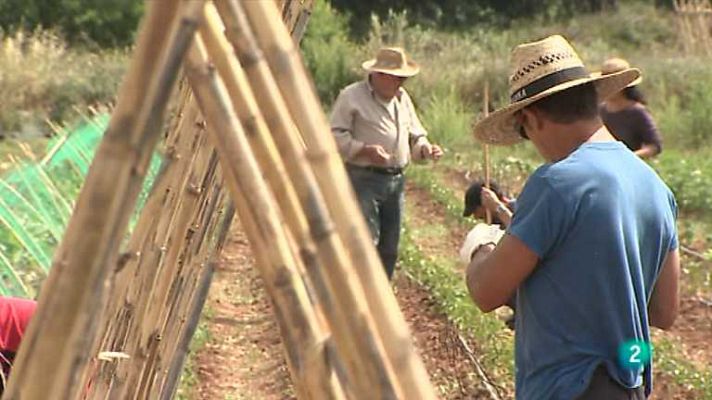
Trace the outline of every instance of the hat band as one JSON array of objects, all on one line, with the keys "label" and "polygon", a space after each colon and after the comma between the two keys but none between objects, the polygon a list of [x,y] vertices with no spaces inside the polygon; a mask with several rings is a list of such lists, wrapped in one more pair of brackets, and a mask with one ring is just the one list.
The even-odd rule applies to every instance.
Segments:
[{"label": "hat band", "polygon": [[585,78],[589,77],[589,74],[583,66],[577,66],[552,73],[536,80],[518,90],[511,95],[510,100],[512,103],[520,101],[536,95],[563,83],[577,79]]}]

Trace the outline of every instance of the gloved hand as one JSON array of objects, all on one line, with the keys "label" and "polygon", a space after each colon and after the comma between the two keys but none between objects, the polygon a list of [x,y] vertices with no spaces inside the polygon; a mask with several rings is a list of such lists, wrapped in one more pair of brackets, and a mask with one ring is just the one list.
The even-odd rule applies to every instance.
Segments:
[{"label": "gloved hand", "polygon": [[488,225],[483,223],[479,223],[468,233],[464,242],[459,252],[460,260],[463,264],[467,265],[469,264],[473,254],[480,246],[490,243],[497,244],[503,236],[505,232],[501,229],[499,225]]}]

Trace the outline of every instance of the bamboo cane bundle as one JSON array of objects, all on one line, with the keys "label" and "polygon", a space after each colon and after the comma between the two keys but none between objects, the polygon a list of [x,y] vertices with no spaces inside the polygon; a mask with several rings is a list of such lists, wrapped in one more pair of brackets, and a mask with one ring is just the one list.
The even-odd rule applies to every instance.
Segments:
[{"label": "bamboo cane bundle", "polygon": [[[116,365],[108,365],[109,370],[105,371],[106,380],[98,383],[105,383],[111,387],[113,397],[121,398],[128,395],[122,391],[129,387],[134,387],[132,378],[126,376],[127,372],[139,369],[142,382],[136,396],[153,398],[157,388],[156,382],[160,379],[156,375],[162,367],[159,359],[170,359],[171,351],[167,343],[171,343],[170,333],[179,331],[171,320],[177,318],[176,310],[181,310],[181,305],[172,304],[178,301],[185,301],[189,296],[176,297],[176,293],[183,292],[176,289],[185,278],[181,273],[173,277],[169,274],[163,273],[163,277],[156,279],[157,273],[152,275],[156,261],[150,258],[150,248],[144,248],[132,253],[141,254],[123,270],[126,272],[123,280],[130,280],[134,286],[138,286],[138,290],[134,287],[131,292],[125,295],[126,301],[120,302],[121,308],[116,318],[111,318],[120,332],[116,335],[107,335],[103,348],[118,346],[124,349],[132,348],[132,353],[140,354],[151,352],[149,356],[141,358],[144,364],[138,363],[131,368],[126,368],[117,370]],[[160,343],[160,349],[150,339],[144,339],[145,346],[137,348],[135,342],[128,339],[136,335],[135,328],[131,330],[123,328],[128,325],[138,326],[140,322],[134,314],[142,314],[141,310],[145,308],[147,303],[143,299],[147,290],[153,290],[151,282],[172,282],[165,307],[171,304],[171,312],[165,316],[165,309],[159,312],[164,319],[162,331],[164,336]],[[182,158],[187,158],[203,149],[203,145],[195,145],[187,151],[178,151],[180,138],[191,138],[194,134],[190,130],[194,123],[193,115],[197,112],[197,108],[189,92],[183,91],[178,108],[179,114],[178,122],[169,131],[169,135],[166,141],[167,157],[172,160],[166,167],[164,173],[176,177],[180,177],[188,174],[184,165],[183,171],[177,170]],[[142,212],[142,217],[146,215],[151,216],[157,214],[157,210],[149,206],[153,204],[165,209],[160,218],[156,220],[157,225],[163,226],[160,233],[153,229],[148,233],[140,234],[139,229],[145,225],[140,221],[131,239],[144,244],[146,235],[164,237],[170,230],[176,230],[174,226],[160,221],[172,221],[170,211],[178,207],[174,197],[170,198],[170,192],[176,193],[182,193],[182,184],[171,180],[170,183],[157,187],[149,198],[149,202]],[[169,240],[156,238],[156,245],[151,241],[147,242],[155,248],[167,248],[161,244]],[[134,276],[129,267],[133,265],[138,267],[139,274]],[[97,393],[104,393],[94,381]],[[194,232],[193,235],[202,238],[202,232]],[[137,360],[122,363],[126,367]],[[178,369],[174,363],[171,367],[174,372]],[[176,130],[185,129],[185,125],[190,127],[185,132]],[[182,285],[186,290],[190,290],[190,285]],[[159,351],[162,357],[154,357]],[[150,318],[146,322],[149,327],[151,322]],[[149,284],[139,285],[142,281]],[[162,263],[158,263],[159,270]],[[161,195],[165,191],[167,195]],[[183,118],[184,114],[189,116]],[[194,163],[192,168],[196,168]]]},{"label": "bamboo cane bundle", "polygon": [[[93,347],[93,354],[97,354],[101,351],[120,351],[133,354],[126,346],[134,328],[137,310],[142,310],[146,306],[140,302],[149,300],[142,297],[147,290],[142,282],[154,282],[150,278],[156,271],[156,263],[163,253],[170,236],[169,228],[173,226],[166,222],[173,220],[181,196],[187,189],[190,169],[200,168],[196,164],[197,157],[205,140],[195,140],[201,137],[200,129],[195,122],[199,120],[197,106],[187,90],[182,95],[187,109],[178,119],[175,127],[166,139],[165,158],[159,174],[129,240],[122,265],[117,268],[110,291],[110,301],[103,313],[101,341]],[[113,384],[116,377],[117,363],[103,363],[97,367],[89,370],[85,382],[91,381],[91,389],[88,393],[89,397],[95,393],[105,393],[111,388],[116,391],[120,385]]]},{"label": "bamboo cane bundle", "polygon": [[[168,286],[181,277],[177,259],[192,233],[194,216],[199,212],[198,207],[207,201],[207,192],[202,181],[214,178],[216,160],[207,144],[204,132],[192,120],[181,132],[181,140],[177,141],[175,160],[167,167],[156,191],[159,195],[150,198],[143,215],[150,224],[150,230],[144,235],[140,234],[142,219],[137,226],[136,238],[144,242],[137,242],[139,255],[133,268],[126,267],[121,278],[132,280],[128,289],[120,298],[124,300],[120,312],[126,307],[130,313],[129,321],[119,321],[118,324],[131,323],[128,327],[123,328],[119,325],[121,336],[113,338],[115,348],[130,354],[132,358],[118,365],[108,377],[111,390],[119,398],[125,398],[141,389],[137,383],[150,361],[149,350],[154,343],[155,335],[164,335],[160,322],[160,316],[167,312],[162,300],[167,296]],[[150,220],[149,212],[156,212],[159,218]],[[163,212],[155,210],[155,205],[166,208]]]},{"label": "bamboo cane bundle", "polygon": [[[26,335],[5,398],[20,399],[74,398],[78,389],[77,381],[87,362],[88,352],[97,329],[96,316],[103,305],[105,279],[117,259],[118,249],[145,173],[148,159],[157,140],[162,114],[173,85],[183,54],[191,39],[196,24],[190,22],[190,13],[180,18],[184,23],[175,27],[170,35],[165,35],[165,27],[172,24],[177,15],[175,9],[163,3],[152,5],[140,35],[136,58],[122,87],[117,108],[91,167],[63,241],[58,250],[52,271],[41,294],[38,309]],[[196,4],[189,3],[186,11],[195,13]],[[148,87],[148,97],[141,94]]]},{"label": "bamboo cane bundle", "polygon": [[[365,301],[359,297],[361,289],[345,285],[351,272],[343,245],[334,233],[315,180],[309,169],[306,159],[302,156],[300,163],[295,163],[296,155],[303,147],[298,143],[282,144],[279,153],[273,149],[268,150],[264,147],[274,147],[273,143],[244,73],[238,63],[230,62],[228,43],[221,39],[218,17],[209,4],[204,36],[207,40],[208,50],[226,83],[228,91],[235,102],[236,109],[245,123],[248,136],[263,170],[268,171],[282,164],[280,154],[285,155],[292,162],[289,166],[290,176],[283,173],[273,179],[267,179],[275,192],[282,194],[285,189],[294,190],[289,178],[299,186],[304,208],[315,232],[324,232],[320,235],[318,257],[314,258],[314,244],[309,235],[309,228],[304,223],[304,217],[298,200],[293,200],[284,196],[277,196],[278,202],[287,215],[299,215],[288,219],[287,223],[299,246],[299,252],[308,268],[309,278],[313,281],[320,304],[324,304],[337,347],[341,354],[359,392],[364,396],[373,391],[378,391],[373,395],[394,394],[393,388],[382,389],[379,383],[386,378],[385,372],[372,373],[385,370],[381,349],[375,346],[374,329],[367,318],[351,319],[354,313],[367,314]],[[285,135],[289,138],[296,139],[294,135]],[[270,121],[278,117],[270,116]],[[286,132],[286,127],[280,129]]]},{"label": "bamboo cane bundle", "polygon": [[279,13],[272,2],[242,1],[244,7],[260,48],[269,50],[265,55],[294,121],[306,145],[308,157],[332,215],[342,240],[350,245],[351,258],[363,287],[370,311],[374,318],[391,365],[403,391],[404,399],[435,398],[433,389],[421,360],[415,352],[410,334],[394,297],[383,274],[382,267],[362,219],[352,217],[359,214],[349,182],[328,125],[298,53],[283,25],[274,22]]},{"label": "bamboo cane bundle", "polygon": [[164,389],[163,385],[179,341],[180,333],[184,330],[189,306],[196,290],[200,273],[211,260],[215,254],[210,232],[214,232],[220,220],[214,216],[221,214],[216,212],[223,202],[225,194],[222,187],[223,178],[219,173],[209,172],[206,176],[211,180],[203,185],[203,196],[200,206],[195,209],[189,237],[181,245],[181,255],[176,272],[166,274],[173,277],[168,293],[164,296],[163,304],[156,304],[161,310],[154,324],[159,340],[152,341],[152,352],[144,366],[137,386],[137,390],[130,392],[130,398],[149,399],[158,399]]},{"label": "bamboo cane bundle", "polygon": [[272,199],[263,181],[257,164],[251,153],[240,151],[249,148],[244,132],[236,116],[231,102],[224,86],[208,63],[207,55],[201,40],[197,38],[186,59],[186,73],[203,112],[214,134],[215,146],[223,163],[226,181],[241,220],[251,240],[265,285],[272,301],[288,354],[287,358],[297,392],[300,397],[317,399],[342,398],[343,394],[329,367],[326,363],[325,342],[326,337],[319,325],[301,280],[292,268],[296,261]]}]

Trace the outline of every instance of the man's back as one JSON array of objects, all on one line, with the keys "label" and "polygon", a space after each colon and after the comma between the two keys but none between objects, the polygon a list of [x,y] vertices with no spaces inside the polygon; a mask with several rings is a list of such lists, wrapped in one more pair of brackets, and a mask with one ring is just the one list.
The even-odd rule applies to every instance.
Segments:
[{"label": "man's back", "polygon": [[626,370],[616,363],[619,345],[631,340],[649,341],[647,304],[666,254],[677,246],[675,223],[676,206],[672,194],[652,170],[618,142],[586,142],[562,161],[540,167],[531,177],[518,200],[518,206],[509,233],[517,237],[539,256],[540,263],[518,290],[516,336],[517,398],[537,398],[570,399],[584,392],[594,368],[603,363],[612,377],[624,386],[633,387],[643,384],[640,371]]}]

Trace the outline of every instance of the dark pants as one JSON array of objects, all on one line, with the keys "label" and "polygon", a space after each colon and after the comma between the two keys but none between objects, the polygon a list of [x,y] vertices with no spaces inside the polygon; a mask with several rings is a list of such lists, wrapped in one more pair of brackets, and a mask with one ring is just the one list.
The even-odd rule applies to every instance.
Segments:
[{"label": "dark pants", "polygon": [[402,215],[404,204],[404,177],[402,173],[377,172],[365,168],[347,165],[347,171],[358,199],[359,204],[388,277],[390,280],[394,271],[397,258]]},{"label": "dark pants", "polygon": [[623,387],[610,377],[604,366],[599,366],[595,371],[588,387],[583,394],[576,398],[576,400],[645,400],[644,387],[640,387],[633,389]]}]

